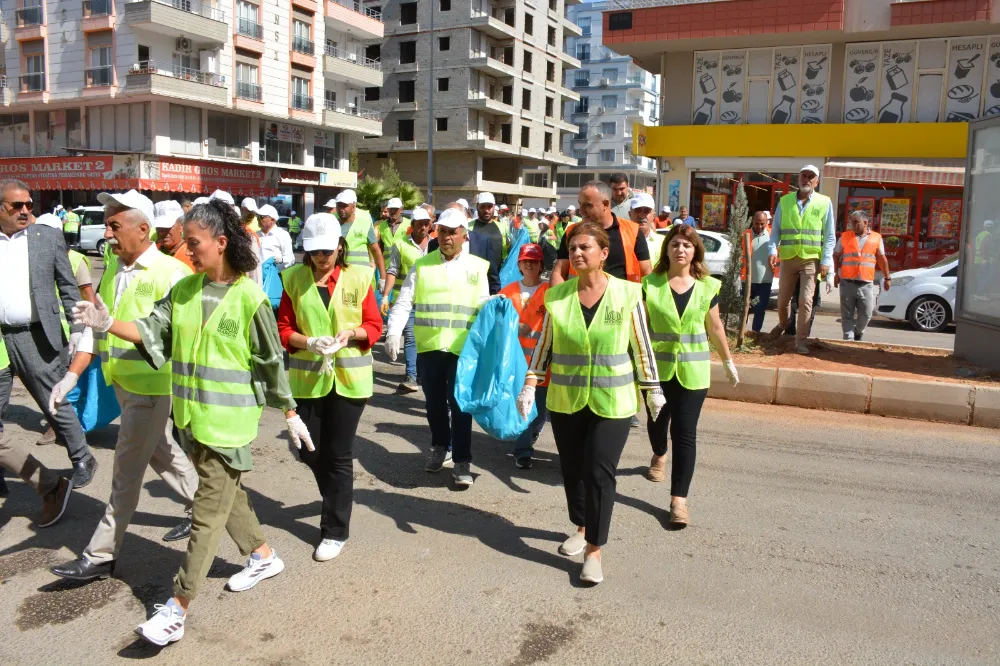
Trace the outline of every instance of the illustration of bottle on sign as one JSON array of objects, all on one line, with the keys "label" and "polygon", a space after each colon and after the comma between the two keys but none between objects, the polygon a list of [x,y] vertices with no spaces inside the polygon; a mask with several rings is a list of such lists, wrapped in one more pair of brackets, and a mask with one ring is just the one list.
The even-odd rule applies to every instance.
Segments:
[{"label": "illustration of bottle on sign", "polygon": [[712,119],[714,111],[715,101],[705,96],[702,103],[695,112],[692,124],[697,125],[709,125]]},{"label": "illustration of bottle on sign", "polygon": [[781,101],[773,109],[771,117],[771,124],[787,124],[792,116],[792,104],[795,102],[795,98],[787,95],[783,95]]},{"label": "illustration of bottle on sign", "polygon": [[878,123],[901,123],[904,116],[903,104],[909,101],[908,97],[899,93],[892,93],[889,101],[879,110]]}]

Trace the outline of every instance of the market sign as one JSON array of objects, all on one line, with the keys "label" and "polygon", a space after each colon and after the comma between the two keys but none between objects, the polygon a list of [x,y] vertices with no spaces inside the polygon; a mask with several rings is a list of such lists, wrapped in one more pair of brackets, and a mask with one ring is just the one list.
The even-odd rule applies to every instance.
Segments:
[{"label": "market sign", "polygon": [[353,188],[357,187],[357,174],[351,171],[335,170],[330,169],[311,171],[287,169],[281,168],[280,173],[281,185],[296,185]]},{"label": "market sign", "polygon": [[142,156],[141,175],[137,189],[198,194],[222,190],[238,196],[272,196],[276,194],[280,175],[277,169],[249,164],[239,165],[229,163],[182,159],[162,156]]},{"label": "market sign", "polygon": [[74,157],[11,158],[0,159],[0,178],[15,178],[22,181],[33,190],[60,190],[64,189],[87,190],[104,190],[127,189],[135,187],[138,170],[139,159],[137,155],[92,155],[94,156]]}]

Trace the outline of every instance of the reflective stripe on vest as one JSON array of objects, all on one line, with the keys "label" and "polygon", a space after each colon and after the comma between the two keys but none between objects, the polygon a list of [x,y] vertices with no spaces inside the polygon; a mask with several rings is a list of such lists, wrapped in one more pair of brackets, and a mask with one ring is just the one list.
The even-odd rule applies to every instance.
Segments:
[{"label": "reflective stripe on vest", "polygon": [[644,279],[643,286],[651,331],[650,336],[661,383],[668,381],[676,375],[680,385],[691,390],[707,389],[711,382],[711,373],[709,340],[704,323],[712,301],[721,289],[721,282],[709,276],[695,281],[689,301],[682,316],[678,315],[666,273],[652,273]]},{"label": "reflective stripe on vest", "polygon": [[464,257],[465,267],[465,279],[448,277],[438,249],[419,259],[415,264],[416,276],[416,287],[414,297],[414,333],[418,353],[432,351],[447,350],[457,355],[461,353],[469,329],[474,322],[480,307],[479,299],[487,280],[488,262],[472,255]]},{"label": "reflective stripe on vest", "polygon": [[[172,278],[179,272],[190,276],[191,270],[175,258],[157,252],[151,266],[136,270],[133,278],[117,303],[115,297],[115,278],[118,271],[119,261],[115,255],[110,255],[98,290],[112,317],[121,321],[134,321],[148,316],[156,303],[170,292]],[[158,370],[151,367],[133,344],[117,337],[93,331],[97,351],[103,365],[102,370],[107,386],[116,383],[125,390],[138,395],[157,396],[171,395],[171,371],[166,365]]]},{"label": "reflective stripe on vest", "polygon": [[[293,305],[298,330],[308,337],[335,336],[341,331],[360,327],[362,320],[362,304],[368,293],[374,270],[366,266],[351,266],[341,269],[328,306],[324,307],[311,267],[298,265],[286,270],[283,274],[284,287]],[[298,350],[289,358],[289,380],[294,398],[315,398],[327,396],[334,387],[338,395],[350,398],[369,398],[373,392],[372,358],[370,349],[362,352],[355,342],[334,354],[334,374],[320,374],[324,358],[307,350]]]},{"label": "reflective stripe on vest", "polygon": [[368,266],[371,261],[369,251],[368,235],[373,226],[371,217],[366,210],[356,208],[354,220],[349,231],[345,236],[345,241],[347,245],[347,255],[346,260],[348,264]]},{"label": "reflective stripe on vest", "polygon": [[178,428],[190,428],[196,440],[206,445],[219,448],[238,448],[248,444],[256,438],[263,407],[263,389],[254,386],[251,371],[250,330],[255,313],[269,297],[251,280],[242,275],[230,288],[209,318],[203,321],[202,289],[205,276],[199,274],[182,278],[170,292],[173,305],[171,364],[174,421]]},{"label": "reflective stripe on vest", "polygon": [[828,197],[814,192],[800,215],[797,203],[797,194],[793,192],[783,196],[779,203],[781,213],[779,247],[779,256],[782,261],[797,257],[804,259],[818,259],[822,256],[823,238],[823,226],[832,201]]},{"label": "reflective stripe on vest", "polygon": [[627,418],[638,411],[633,365],[629,353],[630,318],[641,297],[641,287],[636,284],[608,276],[608,286],[589,328],[584,320],[577,290],[578,279],[574,278],[548,289],[544,299],[552,330],[552,356],[547,408],[558,413],[571,414],[588,407],[597,415],[607,418]]},{"label": "reflective stripe on vest", "polygon": [[[530,366],[531,359],[540,337],[545,314],[544,297],[549,287],[548,283],[544,282],[540,284],[527,302],[523,302],[520,286],[520,282],[516,281],[503,288],[499,293],[509,299],[518,313],[520,323],[528,327],[531,331],[526,335],[519,334],[519,341],[527,362]],[[548,385],[548,374],[546,379],[538,383],[538,387]]]},{"label": "reflective stripe on vest", "polygon": [[845,279],[859,280],[872,283],[875,279],[876,257],[882,241],[880,234],[876,232],[870,232],[864,246],[859,248],[858,239],[854,232],[849,230],[840,235],[842,248],[840,278]]},{"label": "reflective stripe on vest", "polygon": [[[624,252],[626,268],[626,279],[631,282],[641,283],[641,277],[639,265],[639,261],[635,254],[634,248],[639,232],[639,226],[630,220],[618,217],[617,219]],[[571,263],[569,267],[569,276],[575,276],[576,272]],[[575,225],[571,224],[566,227],[566,234],[568,234]]]}]

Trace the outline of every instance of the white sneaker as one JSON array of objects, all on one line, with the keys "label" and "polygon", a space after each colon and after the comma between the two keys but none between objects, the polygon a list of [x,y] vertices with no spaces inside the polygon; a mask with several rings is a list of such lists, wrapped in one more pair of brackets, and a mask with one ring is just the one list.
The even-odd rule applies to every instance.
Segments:
[{"label": "white sneaker", "polygon": [[338,556],[346,542],[330,539],[323,539],[316,548],[313,556],[315,561],[322,562],[328,561]]},{"label": "white sneaker", "polygon": [[272,557],[265,559],[255,553],[251,554],[244,569],[230,578],[228,584],[230,591],[237,592],[249,590],[262,580],[278,575],[284,570],[284,563],[277,555],[276,551],[272,551]]},{"label": "white sneaker", "polygon": [[161,647],[180,640],[184,634],[184,628],[185,616],[180,608],[171,599],[165,604],[158,604],[154,606],[156,612],[151,618],[136,628],[135,633],[151,643]]}]

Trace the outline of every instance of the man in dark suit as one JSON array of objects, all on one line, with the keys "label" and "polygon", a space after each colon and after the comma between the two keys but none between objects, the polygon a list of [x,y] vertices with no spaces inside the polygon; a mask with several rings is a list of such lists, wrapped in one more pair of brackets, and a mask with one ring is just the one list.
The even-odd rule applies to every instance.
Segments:
[{"label": "man in dark suit", "polygon": [[16,180],[0,181],[0,285],[0,328],[11,365],[0,371],[0,415],[4,412],[9,401],[15,372],[66,446],[73,465],[73,484],[77,489],[86,486],[91,480],[97,467],[73,407],[66,403],[50,414],[48,406],[52,389],[66,374],[68,361],[83,333],[83,326],[73,325],[67,341],[63,330],[61,308],[69,313],[80,296],[61,232],[47,226],[33,224],[31,194],[25,184]]},{"label": "man in dark suit", "polygon": [[[489,262],[488,281],[490,296],[499,293],[501,287],[499,274],[502,262],[502,247],[497,246],[487,234],[480,230],[469,230],[467,240],[469,253]],[[436,238],[429,240],[428,253],[438,249],[438,242]],[[459,210],[465,214],[466,210],[462,204],[454,203],[449,205],[445,208],[452,208]]]}]

